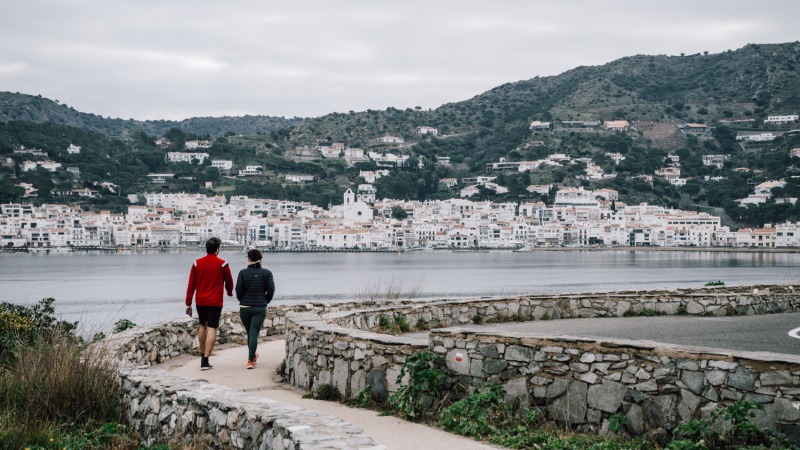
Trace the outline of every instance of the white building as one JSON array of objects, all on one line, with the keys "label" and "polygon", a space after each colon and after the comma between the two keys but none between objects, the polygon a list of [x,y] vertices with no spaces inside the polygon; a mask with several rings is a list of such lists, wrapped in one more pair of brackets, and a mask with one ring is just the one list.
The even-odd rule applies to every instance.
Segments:
[{"label": "white building", "polygon": [[304,184],[309,184],[314,182],[314,175],[286,175],[285,177],[286,181]]},{"label": "white building", "polygon": [[211,142],[206,140],[193,140],[189,141],[185,141],[185,148],[188,150],[202,148],[206,149],[211,147]]},{"label": "white building", "polygon": [[262,166],[246,166],[245,170],[240,170],[239,172],[239,176],[250,176],[261,175],[262,173]]},{"label": "white building", "polygon": [[758,133],[740,132],[736,137],[736,141],[754,141],[758,142],[765,141],[773,141],[776,137],[770,132]]},{"label": "white building", "polygon": [[79,154],[81,150],[81,147],[79,146],[75,146],[74,144],[70,144],[70,145],[67,149],[68,154],[72,155],[73,154]]},{"label": "white building", "polygon": [[232,169],[233,165],[233,161],[227,160],[213,160],[211,166],[216,168],[220,170],[220,171],[224,170],[227,171]]},{"label": "white building", "polygon": [[51,172],[55,172],[62,164],[50,161],[24,161],[22,165],[22,171],[34,170],[39,167],[41,167]]},{"label": "white building", "polygon": [[556,192],[554,206],[583,207],[599,207],[599,202],[593,197],[593,192],[584,190],[582,186],[578,188],[567,188]]},{"label": "white building", "polygon": [[381,143],[396,144],[400,144],[404,143],[404,139],[399,137],[389,136],[385,136],[377,139],[377,142]]},{"label": "white building", "polygon": [[604,154],[614,161],[615,165],[620,163],[621,161],[625,160],[625,156],[619,153],[611,153],[609,152]]},{"label": "white building", "polygon": [[548,195],[550,191],[551,188],[552,190],[552,185],[531,185],[526,188],[526,190],[533,193],[537,193],[541,195]]},{"label": "white building", "polygon": [[619,121],[608,121],[604,123],[604,127],[608,130],[621,132],[628,130],[630,125],[628,121],[621,120]]},{"label": "white building", "polygon": [[204,160],[209,157],[208,153],[198,153],[176,152],[167,152],[167,160],[172,163],[187,162],[191,163],[194,159],[198,160],[198,165],[202,165]]},{"label": "white building", "polygon": [[779,125],[791,123],[794,123],[798,121],[798,115],[784,115],[780,116],[776,115],[777,116],[769,116],[764,122],[765,125]]},{"label": "white building", "polygon": [[416,130],[418,134],[427,135],[425,134],[430,135],[437,136],[438,134],[438,129],[430,127],[425,126],[421,126],[416,128]]},{"label": "white building", "polygon": [[708,166],[716,166],[719,170],[723,167],[725,162],[729,157],[725,155],[702,155],[703,165]]},{"label": "white building", "polygon": [[532,121],[529,127],[530,130],[537,131],[549,131],[551,126],[551,122]]}]

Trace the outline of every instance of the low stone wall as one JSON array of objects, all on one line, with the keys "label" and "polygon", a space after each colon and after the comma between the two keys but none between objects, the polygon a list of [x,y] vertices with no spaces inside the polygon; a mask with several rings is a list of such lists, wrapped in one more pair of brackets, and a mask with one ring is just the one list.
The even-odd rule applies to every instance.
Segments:
[{"label": "low stone wall", "polygon": [[764,404],[765,413],[759,412],[753,421],[793,436],[800,432],[800,357],[780,354],[716,350],[641,341],[592,339],[580,337],[451,329],[431,331],[434,352],[442,356],[445,365],[462,385],[476,387],[487,382],[505,385],[509,401],[519,398],[524,407],[539,406],[554,420],[581,426],[587,430],[607,430],[607,418],[615,413],[625,414],[629,433],[637,435],[659,427],[671,432],[679,422],[701,419],[711,422],[710,413],[718,407],[740,399]]},{"label": "low stone wall", "polygon": [[213,448],[292,450],[311,449],[385,450],[385,446],[379,446],[361,430],[338,418],[306,410],[224,387],[202,382],[193,382],[169,375],[166,371],[147,370],[124,371],[121,376],[128,421],[143,437],[143,444],[150,446],[160,442],[181,441],[208,442]]},{"label": "low stone wall", "polygon": [[772,429],[800,436],[800,358],[789,355],[727,351],[670,345],[646,341],[602,340],[563,336],[478,332],[462,329],[432,330],[430,340],[374,333],[381,315],[392,319],[403,315],[412,326],[421,320],[434,325],[458,326],[479,317],[485,322],[510,317],[525,320],[548,318],[616,316],[650,310],[676,315],[679,311],[699,315],[762,314],[797,311],[800,301],[792,286],[742,286],[734,287],[505,298],[498,297],[474,299],[409,302],[368,309],[317,313],[321,310],[286,316],[286,363],[290,384],[307,389],[324,384],[333,384],[344,396],[353,396],[370,384],[374,394],[383,397],[397,390],[400,369],[407,356],[430,347],[443,358],[442,363],[462,385],[476,387],[484,383],[503,383],[511,399],[518,396],[525,407],[540,407],[555,421],[570,423],[588,431],[601,431],[612,414],[626,414],[630,434],[641,434],[653,428],[673,429],[679,422],[699,418],[709,420],[712,410],[741,399],[763,403],[766,413],[758,413],[756,421]]},{"label": "low stone wall", "polygon": [[334,385],[343,396],[353,397],[368,385],[372,385],[372,394],[383,399],[398,390],[399,386],[396,381],[406,357],[427,349],[429,344],[427,339],[413,339],[404,337],[379,334],[346,328],[323,320],[318,314],[312,313],[290,315],[285,336],[287,352],[286,357],[286,365],[290,384],[310,390],[317,386],[328,384]]},{"label": "low stone wall", "polygon": [[382,315],[392,320],[398,316],[404,316],[413,327],[421,319],[433,327],[448,326],[457,326],[471,322],[474,317],[479,317],[484,323],[511,318],[524,321],[581,317],[618,317],[650,311],[666,314],[675,314],[682,312],[693,315],[748,315],[800,311],[800,293],[795,293],[793,286],[770,285],[766,286],[746,286],[639,291],[625,291],[606,293],[569,294],[511,297],[493,297],[411,302],[368,309],[351,308],[348,312],[317,310],[321,313],[330,313],[329,320],[341,326],[363,330],[375,330]]}]

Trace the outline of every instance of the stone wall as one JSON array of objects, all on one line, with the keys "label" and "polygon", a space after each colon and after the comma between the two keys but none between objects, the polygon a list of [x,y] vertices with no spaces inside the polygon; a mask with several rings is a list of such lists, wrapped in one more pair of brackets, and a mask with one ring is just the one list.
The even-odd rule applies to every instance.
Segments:
[{"label": "stone wall", "polygon": [[746,286],[640,291],[624,291],[608,293],[570,294],[533,296],[472,298],[453,300],[429,300],[396,305],[383,305],[377,308],[359,309],[358,305],[343,312],[315,309],[321,313],[328,313],[331,321],[341,326],[363,330],[375,330],[382,315],[392,320],[398,316],[404,316],[413,327],[421,319],[432,326],[457,326],[468,323],[477,315],[484,323],[511,318],[522,321],[579,317],[619,317],[651,310],[664,314],[676,314],[682,311],[692,315],[749,315],[800,311],[800,294],[794,292],[793,286],[766,286]]},{"label": "stone wall", "polygon": [[203,382],[190,381],[170,375],[166,372],[147,369],[124,371],[121,376],[128,423],[143,436],[142,443],[148,446],[169,441],[206,442],[214,448],[291,450],[310,449],[385,450],[385,446],[379,446],[361,430],[338,418],[306,410],[224,387]]},{"label": "stone wall", "polygon": [[372,385],[372,394],[384,400],[399,387],[396,381],[406,357],[428,348],[428,340],[386,335],[350,329],[325,321],[318,314],[312,313],[290,315],[285,336],[287,352],[286,357],[286,365],[290,384],[310,390],[324,384],[333,384],[343,396],[353,397],[368,385]]},{"label": "stone wall", "polygon": [[713,422],[709,414],[719,406],[730,404],[737,399],[762,403],[766,413],[758,413],[754,421],[794,436],[800,431],[800,357],[780,354],[715,350],[642,341],[592,339],[580,337],[517,333],[481,332],[464,329],[431,331],[434,352],[442,356],[445,365],[462,384],[475,387],[485,383],[498,383],[505,386],[509,401],[518,397],[524,407],[540,406],[552,420],[578,425],[585,430],[607,430],[607,418],[615,413],[626,414],[628,432],[637,435],[652,429],[662,428],[669,432],[679,423],[697,418]]},{"label": "stone wall", "polygon": [[286,363],[290,383],[308,390],[325,383],[334,385],[344,396],[354,396],[368,384],[382,398],[398,389],[397,376],[407,356],[432,346],[443,359],[443,363],[463,385],[476,387],[484,383],[500,383],[527,407],[541,407],[553,420],[570,423],[588,431],[601,431],[613,413],[626,414],[630,434],[639,434],[658,427],[670,431],[680,422],[697,418],[710,419],[710,411],[739,399],[760,402],[767,412],[758,414],[756,421],[789,434],[800,434],[800,358],[789,355],[721,351],[641,341],[601,340],[562,336],[478,332],[462,329],[432,330],[431,339],[375,334],[381,315],[392,319],[403,315],[413,327],[420,318],[429,324],[452,326],[468,323],[477,315],[485,322],[510,317],[525,320],[548,318],[619,316],[648,309],[674,315],[681,310],[698,315],[761,314],[797,311],[799,300],[792,286],[744,286],[734,287],[505,298],[499,297],[472,299],[407,302],[359,310],[326,311],[316,308],[305,313],[288,314],[286,324]]}]

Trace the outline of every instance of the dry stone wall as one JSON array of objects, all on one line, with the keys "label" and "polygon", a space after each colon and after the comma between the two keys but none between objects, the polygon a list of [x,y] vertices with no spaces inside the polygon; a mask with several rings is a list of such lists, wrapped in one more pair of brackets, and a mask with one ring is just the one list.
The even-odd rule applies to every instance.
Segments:
[{"label": "dry stone wall", "polygon": [[128,423],[143,436],[143,443],[148,446],[170,441],[195,442],[206,442],[213,448],[290,450],[311,449],[386,450],[360,429],[340,419],[245,393],[221,386],[174,377],[163,371],[146,369],[124,371],[121,376]]},{"label": "dry stone wall", "polygon": [[[344,396],[354,396],[369,384],[374,394],[384,398],[408,380],[396,381],[406,357],[432,346],[446,367],[461,384],[475,388],[485,383],[503,383],[511,400],[518,397],[524,406],[541,408],[553,420],[574,425],[588,431],[606,431],[609,416],[623,413],[628,420],[627,432],[637,435],[659,427],[671,432],[680,422],[698,418],[711,421],[711,411],[740,399],[761,403],[766,408],[754,420],[774,430],[785,432],[798,443],[800,435],[800,357],[766,353],[730,352],[641,341],[585,339],[579,337],[480,332],[461,329],[433,330],[429,340],[375,333],[382,315],[392,320],[402,315],[413,326],[420,320],[433,325],[459,326],[479,317],[484,321],[512,319],[531,320],[549,318],[616,316],[651,310],[668,314],[685,313],[699,315],[762,314],[798,311],[798,301],[793,286],[745,286],[733,287],[569,295],[427,301],[385,305],[370,309],[329,311],[314,308],[308,312],[289,314],[286,323],[286,365],[290,383],[309,390],[322,384],[333,384]],[[716,426],[725,426],[716,418]]]},{"label": "dry stone wall", "polygon": [[617,413],[626,415],[629,433],[638,435],[656,428],[672,431],[679,422],[701,419],[713,422],[709,414],[718,407],[740,400],[762,403],[766,413],[759,412],[754,420],[767,427],[795,435],[800,431],[800,357],[768,353],[723,351],[640,341],[594,339],[579,337],[450,329],[432,331],[431,340],[435,352],[443,358],[444,364],[462,384],[475,387],[485,383],[497,383],[505,386],[509,401],[518,398],[525,407],[540,407],[554,420],[579,426],[587,430],[607,430],[608,417]]}]

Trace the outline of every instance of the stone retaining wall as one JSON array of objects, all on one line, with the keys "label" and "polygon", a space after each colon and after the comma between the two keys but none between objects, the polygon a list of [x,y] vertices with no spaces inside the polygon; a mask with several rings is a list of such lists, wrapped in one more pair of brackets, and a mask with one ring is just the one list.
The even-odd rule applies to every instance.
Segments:
[{"label": "stone retaining wall", "polygon": [[672,315],[685,308],[686,313],[709,315],[778,313],[796,311],[800,302],[792,286],[745,286],[737,287],[567,295],[409,302],[363,310],[327,312],[318,309],[305,313],[289,314],[286,324],[286,364],[290,384],[310,390],[322,384],[333,384],[344,396],[353,396],[370,384],[374,394],[384,397],[398,389],[397,377],[406,357],[431,346],[443,359],[443,363],[463,385],[476,387],[483,383],[501,383],[527,407],[540,406],[553,420],[570,423],[589,431],[601,431],[612,413],[626,414],[630,434],[640,434],[652,428],[673,429],[680,422],[698,418],[709,419],[712,410],[741,399],[763,403],[767,413],[759,413],[756,421],[774,429],[800,436],[800,357],[765,353],[733,352],[662,344],[647,341],[601,340],[573,337],[481,332],[458,329],[431,331],[431,340],[374,333],[381,315],[392,319],[403,315],[413,327],[420,318],[429,324],[455,326],[472,321],[473,316],[496,320],[502,316],[531,320],[542,318],[617,316],[651,309]]},{"label": "stone retaining wall", "polygon": [[487,382],[505,385],[509,401],[519,398],[524,407],[539,406],[554,420],[577,425],[586,430],[607,430],[608,416],[617,413],[625,414],[629,433],[638,435],[658,427],[671,432],[679,422],[701,419],[711,422],[710,413],[718,407],[740,400],[762,403],[766,413],[759,412],[753,421],[795,436],[800,430],[800,357],[773,353],[727,351],[665,344],[646,341],[610,340],[522,333],[480,332],[464,329],[432,330],[431,337],[435,352],[443,358],[444,364],[462,385],[476,387]]},{"label": "stone retaining wall", "polygon": [[148,446],[176,440],[206,442],[215,448],[291,450],[310,449],[384,450],[385,446],[379,446],[361,430],[338,418],[306,410],[224,387],[203,382],[193,382],[169,375],[166,371],[146,370],[125,371],[121,376],[128,423],[143,436],[143,444]]}]

